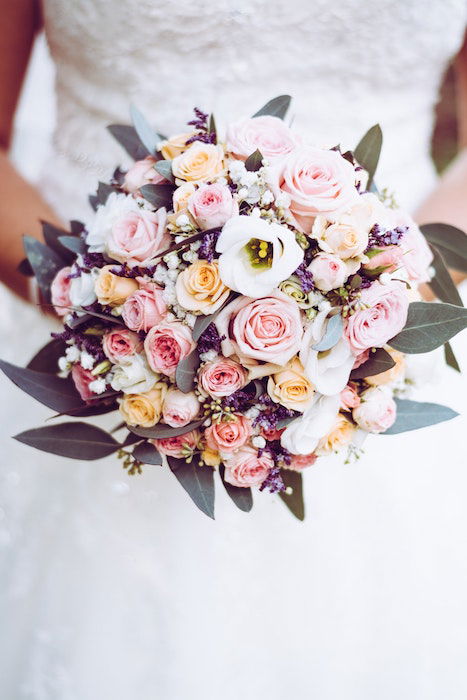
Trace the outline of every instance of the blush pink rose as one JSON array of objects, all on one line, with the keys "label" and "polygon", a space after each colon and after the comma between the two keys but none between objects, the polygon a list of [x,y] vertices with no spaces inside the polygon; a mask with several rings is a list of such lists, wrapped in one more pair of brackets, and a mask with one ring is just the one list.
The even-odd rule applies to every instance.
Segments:
[{"label": "blush pink rose", "polygon": [[234,200],[231,192],[227,185],[216,183],[211,184],[201,184],[199,188],[192,194],[188,202],[188,210],[199,226],[203,230],[220,227],[224,225],[227,220],[239,213],[238,203]]},{"label": "blush pink rose", "polygon": [[260,432],[261,436],[267,441],[279,440],[281,436],[285,429],[286,428],[279,429],[267,428],[261,427]]},{"label": "blush pink rose", "polygon": [[202,365],[198,375],[198,382],[201,389],[210,396],[214,398],[219,398],[228,396],[245,386],[247,379],[247,373],[241,365],[233,360],[224,358],[220,358]]},{"label": "blush pink rose", "polygon": [[97,378],[91,374],[91,370],[84,369],[79,363],[73,365],[71,372],[71,376],[75,386],[83,401],[87,401],[96,395],[89,389],[89,384]]},{"label": "blush pink rose", "polygon": [[433,255],[425,238],[416,224],[409,215],[399,211],[395,213],[397,225],[408,227],[401,239],[400,246],[403,252],[402,262],[407,271],[410,280],[419,284],[429,281],[430,277],[429,269],[433,261]]},{"label": "blush pink rose", "polygon": [[400,282],[394,280],[384,285],[377,281],[367,288],[362,290],[360,302],[368,307],[356,312],[347,318],[345,326],[345,334],[355,355],[359,355],[364,350],[374,347],[383,347],[387,342],[401,331],[406,322],[409,302],[405,285]]},{"label": "blush pink rose", "polygon": [[69,308],[63,308],[71,306],[70,291],[71,280],[70,275],[72,271],[70,267],[64,267],[58,271],[51,284],[50,290],[51,292],[51,301],[58,316],[66,316],[69,312]]},{"label": "blush pink rose", "polygon": [[194,392],[184,393],[177,389],[172,388],[168,390],[165,396],[162,408],[162,416],[165,423],[172,427],[182,427],[187,425],[198,416],[200,409],[200,403]]},{"label": "blush pink rose", "polygon": [[398,245],[388,246],[380,250],[376,254],[372,254],[368,262],[364,264],[364,269],[371,271],[377,270],[379,272],[392,272],[399,268],[403,261],[403,251],[402,247]]},{"label": "blush pink rose", "polygon": [[252,434],[251,422],[244,416],[239,414],[235,414],[236,420],[228,421],[223,421],[219,423],[213,423],[204,433],[206,441],[207,447],[212,450],[224,453],[228,453],[236,451],[246,443]]},{"label": "blush pink rose", "polygon": [[167,217],[165,208],[161,208],[156,213],[143,209],[127,212],[114,223],[107,242],[107,250],[110,256],[117,261],[131,265],[145,265],[151,262],[155,256],[169,245],[170,239],[166,231],[166,221]]},{"label": "blush pink rose", "polygon": [[343,286],[349,277],[359,266],[359,264],[355,265],[349,264],[334,254],[330,253],[321,252],[314,257],[308,267],[313,276],[313,282],[318,289],[324,292],[328,292]]},{"label": "blush pink rose", "polygon": [[191,330],[184,324],[178,321],[164,322],[150,329],[144,341],[144,347],[148,362],[151,368],[154,372],[160,372],[168,376],[174,376],[178,363],[193,350],[194,346]]},{"label": "blush pink rose", "polygon": [[306,468],[313,466],[317,459],[317,455],[313,453],[306,455],[293,455],[290,464],[286,468],[293,471],[301,471]]},{"label": "blush pink rose", "polygon": [[246,445],[241,448],[224,459],[225,469],[225,481],[235,486],[242,487],[260,486],[266,478],[271,470],[274,466],[274,461],[268,452],[263,452],[260,456],[255,448]]},{"label": "blush pink rose", "polygon": [[155,158],[149,156],[141,160],[135,162],[134,164],[125,174],[123,182],[123,190],[132,194],[138,191],[143,185],[150,184],[162,184],[168,181],[154,169],[154,164],[157,162]]},{"label": "blush pink rose", "polygon": [[352,384],[348,384],[340,393],[340,399],[341,403],[340,405],[342,409],[348,411],[353,409],[360,405],[361,400],[355,388]]},{"label": "blush pink rose", "polygon": [[358,193],[355,186],[355,172],[353,166],[336,151],[327,150],[311,146],[304,146],[291,152],[280,164],[271,183],[274,189],[287,193],[291,200],[289,208],[296,221],[305,232],[309,232],[314,218],[319,214],[332,214],[348,208],[358,200]]},{"label": "blush pink rose", "polygon": [[130,330],[116,327],[106,332],[103,337],[102,348],[107,358],[113,363],[119,363],[125,358],[141,352],[143,344],[138,335]]},{"label": "blush pink rose", "polygon": [[122,309],[122,317],[126,325],[132,330],[137,332],[142,331],[146,332],[154,326],[162,322],[167,314],[167,307],[163,297],[163,289],[152,283],[140,283],[140,288],[126,299]]},{"label": "blush pink rose", "polygon": [[273,160],[285,156],[297,146],[297,139],[287,125],[280,119],[273,116],[266,115],[248,119],[244,119],[231,124],[227,127],[226,138],[228,151],[239,159],[244,160],[258,149],[266,160]]},{"label": "blush pink rose", "polygon": [[364,351],[358,354],[355,359],[354,363],[352,367],[352,370],[356,369],[362,365],[369,359],[370,353],[370,348],[369,348]]},{"label": "blush pink rose", "polygon": [[215,322],[220,336],[226,338],[222,342],[222,353],[227,356],[235,354],[242,358],[284,365],[299,351],[303,334],[300,312],[298,305],[283,293],[275,290],[270,296],[254,300],[243,296],[236,299],[225,307],[218,315]]},{"label": "blush pink rose", "polygon": [[174,437],[149,440],[156,448],[160,453],[169,456],[180,458],[184,456],[184,451],[186,448],[191,449],[195,449],[200,439],[200,434],[198,430],[192,430],[182,435]]},{"label": "blush pink rose", "polygon": [[352,416],[359,427],[371,433],[379,433],[384,432],[390,428],[395,421],[397,412],[397,406],[391,395],[381,388],[374,388],[366,390],[362,395],[360,405],[353,409]]}]

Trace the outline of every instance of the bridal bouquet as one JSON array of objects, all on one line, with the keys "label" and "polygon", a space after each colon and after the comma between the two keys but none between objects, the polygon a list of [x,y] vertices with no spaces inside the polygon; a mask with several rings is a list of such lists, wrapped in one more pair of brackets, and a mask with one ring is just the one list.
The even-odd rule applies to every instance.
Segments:
[{"label": "bridal bouquet", "polygon": [[[121,422],[110,432],[77,419],[23,432],[15,438],[42,451],[90,461],[116,452],[131,475],[141,471],[141,464],[168,466],[199,508],[213,518],[215,472],[238,507],[246,512],[252,507],[252,488],[277,492],[296,517],[304,518],[301,471],[339,449],[357,455],[365,434],[393,434],[446,420],[456,415],[450,408],[406,399],[406,354],[427,352],[444,344],[467,324],[467,314],[443,262],[466,269],[466,239],[461,231],[438,223],[420,228],[385,192],[378,192],[373,182],[382,140],[380,127],[372,127],[353,152],[311,145],[282,121],[291,98],[281,95],[252,117],[229,123],[224,134],[217,132],[214,119],[197,109],[187,132],[163,138],[132,108],[134,127],[114,125],[108,128],[136,161],[128,171],[116,170],[110,183],[101,183],[90,201],[96,213],[86,225],[73,221],[68,232],[44,223],[45,244],[26,236],[23,272],[35,274],[45,302],[53,306],[65,325],[24,369],[2,361],[1,368],[17,385],[61,416],[84,417],[118,410]],[[441,303],[424,303],[417,289],[422,282],[430,282]],[[450,365],[458,365],[448,344],[445,352]]]}]

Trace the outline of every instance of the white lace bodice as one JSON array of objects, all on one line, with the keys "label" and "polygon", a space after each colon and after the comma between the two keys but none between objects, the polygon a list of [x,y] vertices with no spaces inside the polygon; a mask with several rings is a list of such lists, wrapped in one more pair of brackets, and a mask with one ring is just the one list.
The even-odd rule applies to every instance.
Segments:
[{"label": "white lace bodice", "polygon": [[436,0],[424,3],[419,0],[374,0],[365,3],[352,0],[201,0],[127,0],[117,4],[103,0],[44,1],[45,28],[57,70],[58,121],[55,138],[56,153],[43,178],[43,190],[62,215],[80,214],[88,191],[93,190],[97,179],[104,179],[124,155],[103,127],[110,122],[127,122],[130,101],[138,105],[164,134],[183,129],[194,105],[216,112],[218,120],[251,114],[271,97],[288,92],[294,99],[291,114],[295,125],[318,143],[341,143],[351,147],[372,123],[381,122],[386,137],[379,179],[397,190],[401,202],[413,207],[434,183],[429,148],[433,116],[441,75],[460,45],[467,18],[467,0]]}]

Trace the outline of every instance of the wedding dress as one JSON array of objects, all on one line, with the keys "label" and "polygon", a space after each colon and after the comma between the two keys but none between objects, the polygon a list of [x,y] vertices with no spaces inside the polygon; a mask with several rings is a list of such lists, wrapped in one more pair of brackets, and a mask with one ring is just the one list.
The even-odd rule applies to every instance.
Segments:
[{"label": "wedding dress", "polygon": [[[257,493],[252,514],[238,512],[219,487],[215,523],[198,512],[169,471],[147,466],[142,476],[128,477],[115,458],[85,463],[63,460],[26,448],[7,436],[40,424],[51,413],[4,381],[2,385],[2,482],[0,520],[0,697],[9,700],[284,700],[395,700],[463,700],[467,695],[466,645],[467,641],[466,486],[462,418],[419,433],[368,438],[365,455],[356,463],[344,466],[342,457],[323,460],[304,474],[307,520],[296,522],[277,497]],[[55,63],[58,117],[53,154],[37,184],[64,220],[89,216],[86,195],[126,157],[104,128],[106,124],[127,122],[130,101],[137,105],[163,134],[181,131],[194,106],[215,111],[218,123],[252,113],[277,94],[290,93],[294,99],[290,115],[296,128],[308,132],[316,143],[354,145],[370,125],[381,122],[385,142],[377,180],[397,192],[398,201],[412,210],[436,183],[428,147],[440,80],[451,57],[459,50],[467,20],[466,0],[333,0],[130,0],[118,3],[107,0],[43,0],[45,30]],[[2,356],[15,362],[26,361],[47,337],[46,323],[2,293]],[[443,371],[441,385],[427,387],[423,397],[462,409],[461,378],[448,368]]]}]

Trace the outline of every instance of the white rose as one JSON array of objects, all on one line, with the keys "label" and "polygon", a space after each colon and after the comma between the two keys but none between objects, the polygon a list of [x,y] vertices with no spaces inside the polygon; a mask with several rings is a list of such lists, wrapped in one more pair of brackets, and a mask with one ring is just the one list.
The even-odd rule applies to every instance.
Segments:
[{"label": "white rose", "polygon": [[397,407],[392,397],[391,391],[386,387],[377,387],[366,390],[361,396],[361,402],[358,407],[353,409],[352,415],[358,426],[364,430],[371,433],[379,433],[384,432],[392,426],[396,418],[397,411]]},{"label": "white rose", "polygon": [[112,388],[116,391],[122,391],[125,393],[142,393],[150,391],[159,378],[150,368],[145,357],[139,353],[130,357],[125,361],[115,367],[111,384]]},{"label": "white rose", "polygon": [[82,271],[79,277],[72,277],[70,284],[70,297],[71,305],[75,307],[88,306],[94,303],[97,299],[95,292],[95,281],[100,271],[99,269],[95,268],[88,273]]},{"label": "white rose", "polygon": [[334,425],[339,412],[340,400],[339,394],[332,396],[320,396],[301,416],[290,423],[281,436],[281,445],[286,449],[293,454],[308,455],[312,453],[317,447],[320,440],[330,432]]},{"label": "white rose", "polygon": [[363,198],[346,212],[335,217],[328,217],[320,216],[316,217],[312,230],[312,235],[318,242],[320,247],[324,252],[333,253],[342,259],[347,259],[361,255],[368,246],[369,233],[376,221],[374,210],[371,203]]},{"label": "white rose", "polygon": [[219,264],[221,279],[227,287],[246,296],[256,298],[268,295],[283,281],[288,278],[303,261],[304,253],[296,241],[294,233],[286,227],[254,217],[244,216],[235,216],[225,223],[216,245],[216,250],[220,253]]},{"label": "white rose", "polygon": [[131,211],[140,212],[140,208],[135,198],[130,195],[112,192],[109,196],[105,204],[98,207],[92,221],[87,227],[88,232],[86,240],[89,247],[89,252],[104,252],[108,238],[116,221]]},{"label": "white rose", "polygon": [[308,267],[313,276],[313,281],[317,288],[324,292],[328,292],[334,289],[338,289],[344,285],[350,275],[355,273],[360,268],[360,262],[355,260],[344,260],[331,253],[326,253],[322,252],[317,254],[313,259]]}]

